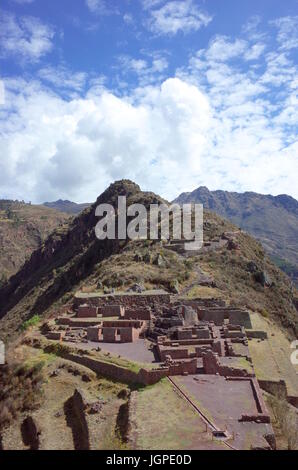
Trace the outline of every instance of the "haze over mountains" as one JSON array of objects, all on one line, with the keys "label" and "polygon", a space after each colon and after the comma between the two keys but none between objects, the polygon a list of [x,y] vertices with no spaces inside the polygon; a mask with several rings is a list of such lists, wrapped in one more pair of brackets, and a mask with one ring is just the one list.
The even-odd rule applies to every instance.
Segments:
[{"label": "haze over mountains", "polygon": [[266,251],[278,265],[294,279],[298,279],[298,201],[287,195],[280,195],[276,196],[268,195],[264,195],[252,192],[239,193],[219,190],[215,191],[209,191],[207,187],[202,186],[193,191],[180,194],[174,201],[180,204],[185,203],[202,203],[205,209],[216,212],[219,215],[229,220],[257,238],[261,241]]}]

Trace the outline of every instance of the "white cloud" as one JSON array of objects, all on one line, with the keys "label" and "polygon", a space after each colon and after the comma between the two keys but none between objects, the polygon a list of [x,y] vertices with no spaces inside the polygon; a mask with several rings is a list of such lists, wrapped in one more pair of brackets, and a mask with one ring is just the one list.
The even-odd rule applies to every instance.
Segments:
[{"label": "white cloud", "polygon": [[266,45],[262,43],[257,43],[253,45],[252,46],[249,50],[246,51],[244,56],[245,60],[257,60],[261,56],[264,51],[266,47]]},{"label": "white cloud", "polygon": [[286,17],[283,17],[273,21],[270,23],[278,29],[277,41],[279,42],[281,49],[285,50],[289,50],[298,47],[298,16],[290,16]]},{"label": "white cloud", "polygon": [[150,18],[148,22],[148,26],[151,31],[157,34],[175,35],[179,31],[186,33],[199,30],[200,28],[209,24],[212,18],[209,14],[200,10],[192,0],[186,0],[182,1],[170,1],[158,9],[154,9],[150,10]]},{"label": "white cloud", "polygon": [[58,88],[63,89],[70,89],[73,91],[82,91],[87,79],[87,74],[83,72],[74,72],[68,69],[64,66],[60,66],[56,67],[50,66],[45,67],[39,70],[38,75],[41,79],[48,83],[53,85]]},{"label": "white cloud", "polygon": [[108,15],[112,13],[112,11],[108,5],[105,0],[85,0],[86,2],[86,4],[91,13],[98,15]]},{"label": "white cloud", "polygon": [[130,25],[134,23],[133,16],[130,14],[127,13],[123,15],[123,19],[125,23]]},{"label": "white cloud", "polygon": [[136,59],[132,57],[126,55],[118,57],[120,64],[120,73],[125,76],[132,71],[137,77],[139,81],[139,85],[143,86],[147,85],[151,83],[157,83],[162,81],[164,77],[164,74],[167,69],[169,65],[168,60],[164,57],[158,52],[151,54],[147,54],[146,60],[144,59]]},{"label": "white cloud", "polygon": [[53,28],[43,23],[37,18],[30,16],[24,16],[17,18],[13,13],[3,12],[0,15],[0,57],[14,56],[23,61],[38,62],[42,56],[50,52],[53,46],[52,41],[55,34]]},{"label": "white cloud", "polygon": [[207,51],[206,55],[209,60],[218,61],[225,61],[236,57],[242,54],[247,48],[247,42],[241,39],[237,39],[233,42],[230,42],[227,37],[223,36],[218,36],[213,40],[212,40]]},{"label": "white cloud", "polygon": [[5,102],[5,88],[4,83],[0,78],[0,105],[3,105]]},{"label": "white cloud", "polygon": [[201,155],[207,143],[205,134],[209,127],[210,109],[207,98],[196,88],[177,79],[168,79],[159,87],[149,87],[143,90],[143,96],[119,98],[105,90],[99,95],[91,90],[85,99],[75,99],[68,102],[44,90],[38,83],[7,82],[8,104],[0,112],[3,133],[0,139],[0,154],[4,156],[0,161],[0,182],[3,194],[9,195],[12,187],[16,198],[25,194],[28,199],[39,201],[64,197],[80,200],[94,200],[110,181],[119,178],[128,177],[137,181],[148,189],[152,188],[159,192],[175,196],[177,189],[177,172],[181,184],[189,184],[189,175],[199,171]]},{"label": "white cloud", "polygon": [[[129,87],[113,92],[107,89],[104,77],[92,77],[70,71],[63,66],[42,68],[38,74],[42,81],[9,79],[5,81],[6,101],[0,108],[0,187],[4,196],[30,199],[37,202],[61,197],[78,201],[93,201],[112,180],[123,178],[133,179],[145,189],[155,191],[170,200],[183,191],[189,191],[202,184],[212,189],[223,189],[237,191],[253,190],[258,192],[275,194],[288,193],[297,198],[298,147],[297,138],[298,105],[297,98],[297,68],[289,49],[273,50],[269,42],[256,40],[249,37],[230,38],[225,36],[216,36],[205,49],[201,49],[189,59],[188,65],[176,71],[176,79],[165,76],[169,64],[164,52],[147,53],[143,50],[140,57],[123,56],[119,62],[124,77],[129,73],[139,81],[136,88]],[[47,81],[62,91],[59,96],[44,86]]]},{"label": "white cloud", "polygon": [[142,5],[145,10],[148,10],[157,6],[166,1],[164,0],[140,0],[142,1]]}]

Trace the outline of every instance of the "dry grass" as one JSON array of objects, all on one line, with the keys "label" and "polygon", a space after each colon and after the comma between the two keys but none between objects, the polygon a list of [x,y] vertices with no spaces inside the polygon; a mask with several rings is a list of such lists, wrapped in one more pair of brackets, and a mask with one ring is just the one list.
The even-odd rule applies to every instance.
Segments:
[{"label": "dry grass", "polygon": [[24,365],[25,366],[7,365],[3,366],[0,370],[0,380],[2,387],[0,393],[0,431],[5,427],[9,426],[17,417],[21,412],[34,410],[40,402],[41,396],[41,385],[43,381],[43,377],[41,371],[44,363],[38,362],[32,366]]},{"label": "dry grass", "polygon": [[287,446],[288,450],[298,450],[298,415],[297,410],[289,405],[284,397],[280,396],[279,397],[271,396],[267,398],[270,406],[273,411],[275,419],[275,426],[280,429],[287,442]]},{"label": "dry grass", "polygon": [[187,294],[187,298],[192,299],[198,298],[203,299],[219,298],[223,298],[223,294],[219,289],[210,287],[200,286],[193,286]]}]

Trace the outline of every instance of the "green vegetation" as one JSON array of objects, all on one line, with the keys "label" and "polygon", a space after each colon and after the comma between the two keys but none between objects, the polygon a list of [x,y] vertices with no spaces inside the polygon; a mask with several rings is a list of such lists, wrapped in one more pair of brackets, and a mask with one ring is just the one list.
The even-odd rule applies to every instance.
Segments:
[{"label": "green vegetation", "polygon": [[104,362],[114,364],[123,368],[128,369],[137,374],[140,370],[141,368],[145,367],[149,368],[147,364],[143,364],[132,361],[129,361],[120,357],[113,356],[108,353],[98,353],[100,354],[96,357],[100,360]]},{"label": "green vegetation", "polygon": [[40,322],[40,318],[39,315],[34,315],[33,317],[26,321],[21,325],[21,331],[25,331],[29,328],[35,326]]}]

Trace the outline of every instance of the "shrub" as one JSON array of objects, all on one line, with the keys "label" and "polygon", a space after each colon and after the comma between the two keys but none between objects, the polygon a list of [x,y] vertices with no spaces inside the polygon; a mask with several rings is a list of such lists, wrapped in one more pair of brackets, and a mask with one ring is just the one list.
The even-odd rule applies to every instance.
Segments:
[{"label": "shrub", "polygon": [[5,427],[10,425],[20,412],[32,410],[36,409],[41,397],[41,386],[43,379],[39,367],[34,366],[30,368],[5,365],[0,371],[0,380],[1,384],[0,395],[0,431]]},{"label": "shrub", "polygon": [[21,328],[22,331],[26,331],[29,328],[33,326],[36,326],[40,321],[40,316],[38,315],[34,315],[33,317],[23,323],[20,328]]}]

